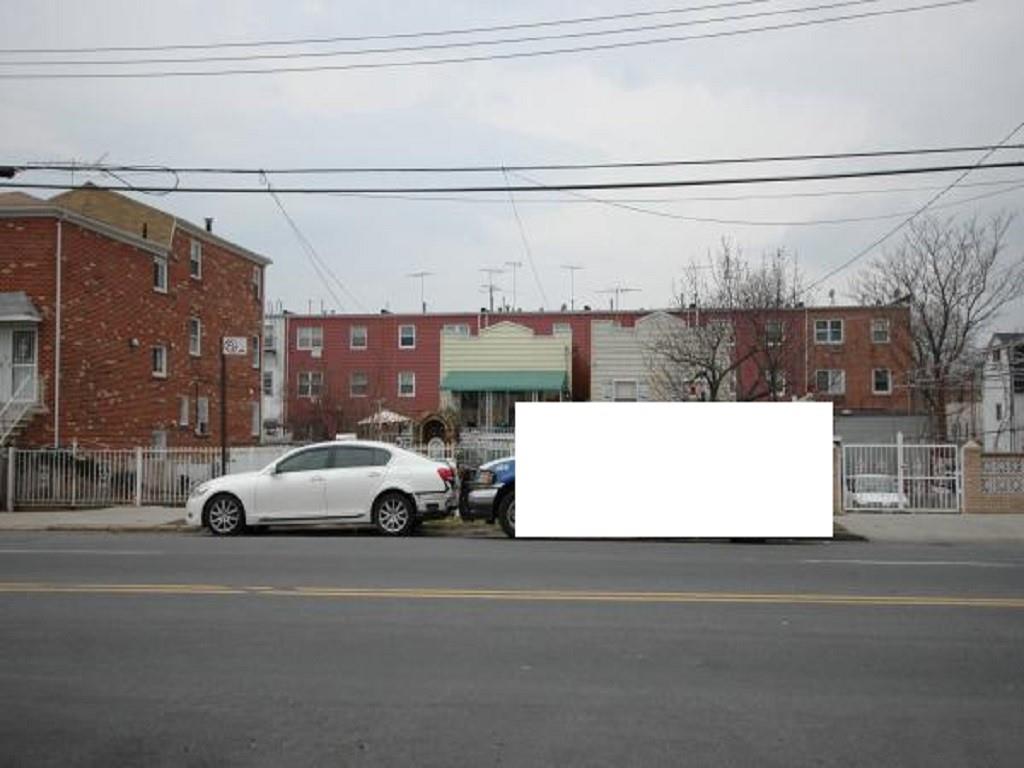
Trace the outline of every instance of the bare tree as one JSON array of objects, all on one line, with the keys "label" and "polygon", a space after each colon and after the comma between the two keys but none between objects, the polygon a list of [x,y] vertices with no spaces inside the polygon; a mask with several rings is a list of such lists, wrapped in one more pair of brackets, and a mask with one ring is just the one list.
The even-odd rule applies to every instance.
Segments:
[{"label": "bare tree", "polygon": [[[663,390],[665,399],[690,399],[695,388],[708,400],[777,398],[781,396],[792,368],[796,334],[787,333],[785,308],[793,305],[802,292],[796,268],[790,270],[790,259],[782,249],[766,256],[760,265],[751,267],[739,249],[723,238],[718,253],[705,265],[691,265],[684,275],[679,304],[688,325],[668,328],[652,337],[648,347],[649,368],[653,384]],[[757,372],[742,382],[741,369],[752,369]],[[735,386],[734,392],[728,391],[730,382]]]},{"label": "bare tree", "polygon": [[958,222],[953,219],[921,218],[911,223],[902,245],[878,258],[854,281],[855,292],[862,303],[873,304],[904,300],[909,302],[911,313],[911,338],[915,369],[913,382],[931,415],[934,435],[947,440],[947,397],[968,365],[972,348],[978,344],[979,335],[1005,305],[1024,291],[1024,263],[1020,258],[1005,260],[1000,258],[1006,249],[1006,234],[1013,216],[1000,214],[984,221],[974,217]]}]

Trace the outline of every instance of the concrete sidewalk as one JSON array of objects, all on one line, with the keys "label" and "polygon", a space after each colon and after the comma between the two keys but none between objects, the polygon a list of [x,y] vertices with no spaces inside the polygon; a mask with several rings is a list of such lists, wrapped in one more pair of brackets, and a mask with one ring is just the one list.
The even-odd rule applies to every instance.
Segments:
[{"label": "concrete sidewalk", "polygon": [[1024,514],[994,514],[988,515],[940,514],[858,513],[849,513],[835,517],[835,522],[851,533],[871,541],[901,543],[1024,543]]},{"label": "concrete sidewalk", "polygon": [[150,531],[159,530],[168,531],[185,530],[185,510],[181,507],[111,507],[113,508],[51,511],[0,512],[0,531],[43,531],[48,530],[71,531]]}]

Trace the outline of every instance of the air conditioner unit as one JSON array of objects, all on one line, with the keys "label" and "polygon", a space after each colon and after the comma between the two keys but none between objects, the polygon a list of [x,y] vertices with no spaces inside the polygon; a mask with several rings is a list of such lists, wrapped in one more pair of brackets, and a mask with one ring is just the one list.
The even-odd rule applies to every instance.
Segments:
[{"label": "air conditioner unit", "polygon": [[316,347],[311,349],[311,356],[314,358],[321,358],[322,354],[322,348]]}]

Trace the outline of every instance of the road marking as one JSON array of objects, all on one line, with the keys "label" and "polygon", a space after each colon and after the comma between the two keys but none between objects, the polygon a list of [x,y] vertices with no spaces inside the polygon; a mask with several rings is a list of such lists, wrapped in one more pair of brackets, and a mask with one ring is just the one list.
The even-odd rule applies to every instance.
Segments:
[{"label": "road marking", "polygon": [[0,593],[16,594],[77,593],[87,594],[236,595],[347,599],[463,600],[546,602],[762,604],[808,605],[986,607],[1024,609],[1024,597],[937,595],[875,595],[804,593],[686,592],[630,592],[575,590],[385,588],[352,588],[331,586],[279,587],[194,584],[88,584],[37,582],[0,582]]},{"label": "road marking", "polygon": [[57,549],[35,548],[5,548],[0,550],[0,554],[64,554],[109,555],[128,555],[133,556],[156,555],[162,554],[161,552],[153,550],[107,550],[85,549]]},{"label": "road marking", "polygon": [[1024,567],[1024,563],[1012,562],[971,561],[933,560],[908,561],[886,560],[852,559],[806,559],[799,561],[806,564],[847,564],[893,566],[954,566],[1000,568],[1015,568]]}]

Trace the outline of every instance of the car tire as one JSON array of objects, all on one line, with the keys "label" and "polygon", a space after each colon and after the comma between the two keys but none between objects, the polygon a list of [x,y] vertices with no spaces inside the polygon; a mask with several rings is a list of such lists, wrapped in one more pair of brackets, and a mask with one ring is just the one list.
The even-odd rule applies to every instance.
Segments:
[{"label": "car tire", "polygon": [[234,496],[226,493],[216,494],[208,503],[205,511],[206,527],[216,536],[229,536],[241,534],[246,528],[243,504]]},{"label": "car tire", "polygon": [[373,514],[373,522],[376,528],[381,534],[389,536],[401,536],[408,535],[413,529],[415,525],[415,514],[411,501],[404,495],[397,492],[388,492],[379,497],[374,505]]},{"label": "car tire", "polygon": [[502,529],[508,537],[515,538],[515,495],[514,490],[503,496],[498,506],[497,517]]}]

